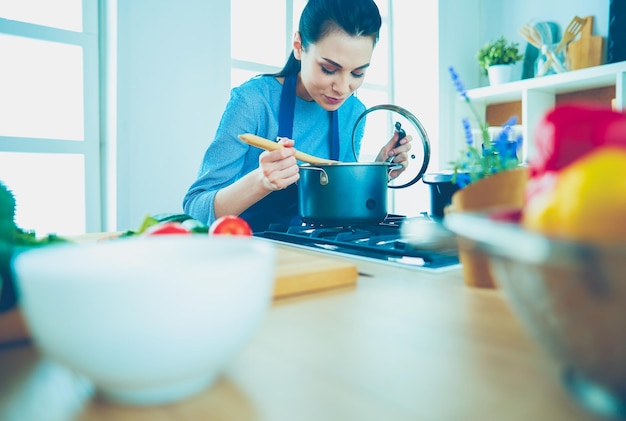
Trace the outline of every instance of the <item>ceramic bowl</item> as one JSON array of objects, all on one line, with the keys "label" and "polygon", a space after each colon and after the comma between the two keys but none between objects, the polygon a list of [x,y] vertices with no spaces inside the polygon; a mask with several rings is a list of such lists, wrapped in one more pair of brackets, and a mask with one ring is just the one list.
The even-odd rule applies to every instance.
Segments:
[{"label": "ceramic bowl", "polygon": [[444,223],[464,245],[484,253],[488,258],[491,273],[517,316],[530,334],[559,364],[565,385],[576,399],[591,410],[604,415],[625,417],[626,410],[626,243],[603,246],[559,240],[525,230],[516,223],[521,211],[497,211],[491,215],[464,213],[454,213],[446,216]]},{"label": "ceramic bowl", "polygon": [[275,252],[273,244],[251,237],[212,237],[200,235],[164,235],[110,240],[78,245],[60,245],[23,252],[16,257],[14,265],[21,306],[35,344],[49,357],[91,379],[97,391],[106,399],[128,404],[148,405],[178,401],[209,387],[241,348],[251,339],[271,301],[275,266]]}]

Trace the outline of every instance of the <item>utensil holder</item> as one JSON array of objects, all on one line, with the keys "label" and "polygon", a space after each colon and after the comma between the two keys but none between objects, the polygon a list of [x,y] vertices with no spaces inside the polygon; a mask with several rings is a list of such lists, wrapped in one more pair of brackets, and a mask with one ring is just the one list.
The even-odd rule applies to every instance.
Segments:
[{"label": "utensil holder", "polygon": [[[554,52],[558,44],[547,45],[543,44],[535,63],[535,77],[553,74],[563,73],[567,71],[568,69],[567,57],[564,49],[563,49],[557,53]],[[549,60],[550,64],[546,69],[546,64]]]}]

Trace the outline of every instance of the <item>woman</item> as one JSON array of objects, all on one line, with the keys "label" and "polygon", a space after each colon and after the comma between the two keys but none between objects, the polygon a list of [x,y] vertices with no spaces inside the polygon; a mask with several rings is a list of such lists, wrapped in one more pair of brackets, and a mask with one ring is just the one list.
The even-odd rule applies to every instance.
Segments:
[{"label": "woman", "polygon": [[[233,90],[214,139],[206,151],[197,180],[191,185],[183,201],[183,212],[207,224],[224,215],[239,215],[247,221],[255,232],[263,230],[273,223],[300,224],[296,183],[299,178],[298,164],[294,156],[296,148],[309,154],[345,161],[353,161],[352,130],[357,119],[366,108],[352,93],[362,85],[379,33],[381,22],[379,11],[373,0],[309,0],[302,13],[293,41],[293,50],[284,68],[278,74],[257,76]],[[402,163],[402,168],[391,172],[391,177],[395,177],[407,166],[410,135],[399,141],[397,132],[380,151],[377,160],[382,162],[392,156],[395,163]],[[285,148],[271,152],[248,146],[238,139],[238,134],[251,133],[269,139],[277,139]]]}]

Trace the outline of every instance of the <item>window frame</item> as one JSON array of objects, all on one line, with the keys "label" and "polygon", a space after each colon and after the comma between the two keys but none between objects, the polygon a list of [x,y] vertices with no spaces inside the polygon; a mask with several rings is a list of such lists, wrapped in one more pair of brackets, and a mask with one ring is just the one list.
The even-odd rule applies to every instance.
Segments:
[{"label": "window frame", "polygon": [[82,141],[58,139],[4,136],[0,132],[0,152],[14,152],[52,154],[65,153],[83,155],[84,167],[85,232],[95,232],[102,231],[103,227],[101,206],[102,202],[100,126],[100,18],[103,7],[102,1],[82,0],[82,32],[74,31],[7,19],[0,17],[0,33],[33,39],[77,46],[83,49],[83,105],[84,133]]}]

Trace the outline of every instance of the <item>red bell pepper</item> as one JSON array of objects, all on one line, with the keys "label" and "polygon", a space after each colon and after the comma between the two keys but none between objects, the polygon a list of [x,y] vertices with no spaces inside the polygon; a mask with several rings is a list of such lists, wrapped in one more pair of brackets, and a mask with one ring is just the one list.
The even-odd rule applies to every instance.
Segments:
[{"label": "red bell pepper", "polygon": [[626,148],[626,114],[614,111],[607,107],[589,103],[573,103],[565,105],[558,106],[546,114],[540,122],[535,133],[535,139],[536,151],[529,163],[531,177],[541,176],[547,172],[558,171],[592,150],[600,146],[616,146]]}]

